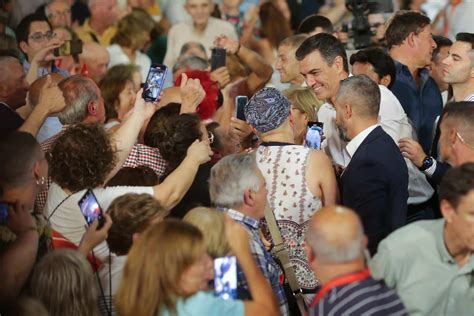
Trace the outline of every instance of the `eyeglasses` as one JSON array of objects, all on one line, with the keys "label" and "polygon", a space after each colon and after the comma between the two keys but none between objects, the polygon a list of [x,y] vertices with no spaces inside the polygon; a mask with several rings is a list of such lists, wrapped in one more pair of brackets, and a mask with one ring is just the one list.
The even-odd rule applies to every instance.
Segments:
[{"label": "eyeglasses", "polygon": [[460,132],[456,132],[456,136],[458,137],[461,142],[462,143],[466,146],[474,150],[474,145],[471,145],[467,143],[459,133]]},{"label": "eyeglasses", "polygon": [[67,9],[68,10],[60,11],[52,12],[48,14],[48,18],[56,18],[60,16],[65,16],[65,17],[71,14],[71,10]]},{"label": "eyeglasses", "polygon": [[45,40],[50,40],[52,39],[57,35],[49,30],[48,32],[44,33],[37,32],[32,35],[29,36],[29,38],[36,42],[41,42]]},{"label": "eyeglasses", "polygon": [[213,144],[214,138],[214,134],[210,131],[208,131],[208,139],[210,144]]}]

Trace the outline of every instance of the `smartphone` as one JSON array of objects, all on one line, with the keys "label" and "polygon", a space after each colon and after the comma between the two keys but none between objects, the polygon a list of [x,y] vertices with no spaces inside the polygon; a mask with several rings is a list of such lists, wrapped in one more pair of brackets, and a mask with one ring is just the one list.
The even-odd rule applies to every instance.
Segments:
[{"label": "smartphone", "polygon": [[5,224],[8,218],[8,212],[10,207],[14,207],[10,204],[5,202],[0,202],[0,225],[1,225]]},{"label": "smartphone", "polygon": [[240,120],[244,121],[246,120],[245,115],[245,111],[244,113],[245,106],[248,102],[248,98],[249,97],[240,95],[235,98],[235,117]]},{"label": "smartphone", "polygon": [[308,122],[308,127],[305,139],[305,147],[319,150],[320,149],[321,149],[322,136],[323,132],[323,123],[319,122]]},{"label": "smartphone", "polygon": [[165,83],[165,79],[168,69],[165,65],[159,64],[152,64],[149,70],[145,83],[143,87],[143,91],[142,96],[145,101],[149,102],[153,102],[157,101]]},{"label": "smartphone", "polygon": [[79,200],[78,204],[81,211],[86,220],[87,224],[90,225],[94,222],[95,219],[98,219],[99,223],[98,229],[103,226],[105,220],[103,215],[103,211],[98,202],[92,190],[88,189],[81,199]]},{"label": "smartphone", "polygon": [[224,299],[237,299],[237,261],[235,256],[228,256],[214,259],[214,272],[215,274],[214,279],[215,295]]},{"label": "smartphone", "polygon": [[215,70],[226,65],[226,50],[222,48],[213,48],[211,52],[211,71]]},{"label": "smartphone", "polygon": [[61,47],[54,48],[53,52],[54,56],[61,56],[78,55],[82,53],[82,41],[80,40],[69,40],[60,46]]}]

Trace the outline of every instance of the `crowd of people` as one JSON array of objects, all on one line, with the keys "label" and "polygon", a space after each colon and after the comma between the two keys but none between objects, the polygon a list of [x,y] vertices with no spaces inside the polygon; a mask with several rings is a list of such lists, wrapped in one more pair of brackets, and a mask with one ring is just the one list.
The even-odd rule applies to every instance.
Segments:
[{"label": "crowd of people", "polygon": [[[1,0],[0,5],[0,281],[0,315],[141,315],[468,315],[474,314],[474,56],[474,2],[465,0],[373,1],[359,16],[351,1],[335,0],[50,0]],[[320,145],[309,141],[308,130],[316,123]],[[219,279],[227,271],[231,281]]]}]

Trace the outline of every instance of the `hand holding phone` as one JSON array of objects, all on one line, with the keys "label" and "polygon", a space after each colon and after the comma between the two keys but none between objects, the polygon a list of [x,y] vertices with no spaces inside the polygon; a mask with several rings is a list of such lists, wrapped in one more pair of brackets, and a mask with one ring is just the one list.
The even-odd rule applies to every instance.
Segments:
[{"label": "hand holding phone", "polygon": [[212,49],[211,54],[211,71],[215,70],[226,65],[226,50],[223,48],[217,48],[217,47]]},{"label": "hand holding phone", "polygon": [[0,225],[4,225],[6,222],[8,218],[8,214],[9,210],[10,207],[14,207],[10,204],[5,202],[0,202]]},{"label": "hand holding phone", "polygon": [[99,204],[97,199],[94,194],[92,190],[88,189],[81,199],[79,200],[78,204],[81,211],[86,221],[89,226],[97,219],[99,224],[97,228],[99,229],[103,226],[105,221],[104,218],[103,211]]},{"label": "hand holding phone", "polygon": [[237,299],[237,261],[235,256],[228,256],[214,259],[214,276],[215,295],[224,299]]},{"label": "hand holding phone", "polygon": [[152,64],[149,70],[145,83],[143,87],[143,91],[142,96],[145,101],[150,102],[155,102],[158,100],[164,84],[168,68],[164,65],[158,64]]},{"label": "hand holding phone", "polygon": [[235,98],[235,114],[234,116],[238,119],[244,121],[246,121],[245,112],[245,106],[248,102],[248,98],[249,97],[240,95]]},{"label": "hand holding phone", "polygon": [[53,49],[53,54],[58,57],[63,56],[78,55],[82,53],[82,49],[83,45],[81,40],[67,40],[59,47]]}]

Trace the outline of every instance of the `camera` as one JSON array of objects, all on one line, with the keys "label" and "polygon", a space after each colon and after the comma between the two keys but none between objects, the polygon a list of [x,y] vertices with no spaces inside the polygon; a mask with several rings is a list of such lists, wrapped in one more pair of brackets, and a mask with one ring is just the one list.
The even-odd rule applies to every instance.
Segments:
[{"label": "camera", "polygon": [[376,26],[369,23],[369,14],[391,14],[394,10],[394,2],[391,0],[346,0],[345,4],[347,9],[352,13],[353,17],[350,29],[347,25],[343,25],[343,31],[349,33],[349,38],[353,39],[353,45],[355,49],[362,49],[373,45],[372,38],[375,34],[372,32],[371,27]]}]

